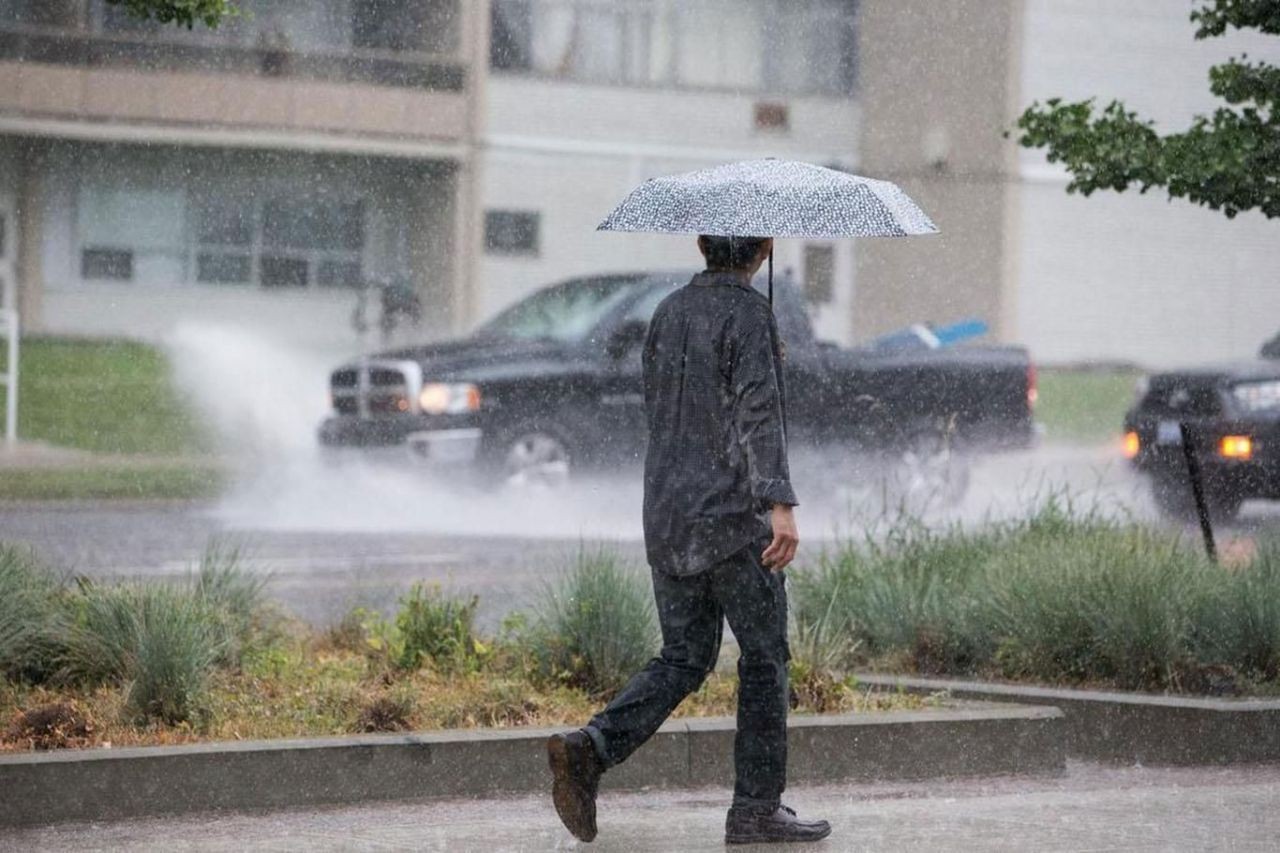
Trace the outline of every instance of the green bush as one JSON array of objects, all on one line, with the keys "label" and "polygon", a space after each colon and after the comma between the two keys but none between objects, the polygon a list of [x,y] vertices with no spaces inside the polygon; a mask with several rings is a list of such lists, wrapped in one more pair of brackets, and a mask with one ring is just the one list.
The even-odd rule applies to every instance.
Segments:
[{"label": "green bush", "polygon": [[535,666],[542,675],[583,688],[595,696],[614,691],[651,658],[660,645],[651,589],[644,576],[629,569],[617,555],[603,549],[593,552],[581,551],[572,569],[543,597],[528,637]]},{"label": "green bush", "polygon": [[244,652],[271,631],[272,625],[264,593],[268,577],[253,573],[245,567],[242,553],[239,547],[215,540],[206,548],[193,579],[194,592],[218,624],[221,636],[219,664],[238,665]]},{"label": "green bush", "polygon": [[797,621],[812,620],[833,599],[848,638],[859,643],[866,657],[928,673],[983,674],[1051,682],[1100,681],[1131,689],[1202,689],[1204,670],[1215,667],[1249,679],[1274,680],[1280,671],[1280,548],[1265,546],[1250,565],[1232,571],[1209,563],[1196,546],[1177,534],[1075,509],[1067,502],[1052,497],[1027,517],[972,531],[957,527],[935,532],[908,520],[895,522],[884,535],[842,547],[811,571],[794,573]]},{"label": "green bush", "polygon": [[57,652],[58,614],[55,601],[62,587],[50,572],[37,561],[33,553],[26,549],[0,544],[0,676],[41,680],[56,669],[54,661]]},{"label": "green bush", "polygon": [[1208,632],[1207,643],[1215,653],[1215,662],[1228,662],[1254,677],[1269,681],[1280,679],[1280,542],[1273,541],[1262,545],[1255,559],[1230,574],[1223,594],[1204,621],[1218,625],[1216,630]]},{"label": "green bush", "polygon": [[269,617],[263,594],[265,579],[246,570],[238,549],[215,542],[208,548],[187,584],[157,580],[105,585],[82,579],[75,593],[67,597],[64,607],[69,611],[62,641],[62,671],[67,677],[90,684],[111,682],[127,685],[126,706],[136,716],[175,724],[200,717],[209,679],[216,667],[239,666],[244,655],[256,645],[264,644]]},{"label": "green bush", "polygon": [[201,596],[191,590],[167,583],[142,583],[105,586],[82,582],[75,604],[75,618],[66,638],[65,662],[67,675],[87,683],[116,682],[127,685],[126,705],[135,715],[173,724],[197,718],[210,674],[224,654],[227,637],[222,620]]},{"label": "green bush", "polygon": [[443,596],[438,588],[415,584],[408,595],[400,600],[400,606],[395,618],[395,627],[400,639],[397,665],[403,670],[415,670],[428,661],[443,669],[463,669],[476,666],[487,649],[475,636],[474,619],[479,599],[475,596],[465,600]]},{"label": "green bush", "polygon": [[356,640],[373,664],[407,672],[415,671],[428,663],[442,671],[475,671],[488,659],[492,650],[476,634],[474,622],[479,600],[476,596],[464,599],[445,596],[438,587],[415,583],[407,595],[402,597],[395,616],[391,620],[376,612],[358,608],[346,616],[337,632],[330,630],[330,640],[342,644]]}]

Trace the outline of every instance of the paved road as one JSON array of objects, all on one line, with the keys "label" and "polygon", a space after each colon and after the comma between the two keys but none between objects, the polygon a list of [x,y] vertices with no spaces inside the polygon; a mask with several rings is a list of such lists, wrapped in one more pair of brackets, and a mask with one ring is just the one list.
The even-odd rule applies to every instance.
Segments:
[{"label": "paved road", "polygon": [[[1063,777],[811,787],[789,791],[788,798],[803,814],[826,816],[835,826],[832,838],[811,850],[927,851],[1273,851],[1280,833],[1280,766],[1221,769],[1113,769],[1074,764]],[[600,837],[590,847],[575,843],[560,826],[546,798],[436,802],[58,827],[0,834],[0,851],[39,851],[442,850],[455,851],[529,851],[575,849],[607,851],[722,851],[725,790],[688,792],[603,795],[600,805]]]},{"label": "paved road", "polygon": [[[640,488],[636,477],[582,482],[566,494],[476,494],[400,470],[368,467],[329,469],[300,462],[255,467],[225,499],[214,504],[49,503],[0,505],[0,541],[28,543],[54,565],[90,575],[171,575],[187,572],[213,537],[241,543],[257,568],[271,573],[271,591],[295,614],[318,625],[334,621],[354,605],[386,606],[415,579],[436,582],[456,591],[481,594],[481,621],[490,627],[508,610],[528,606],[582,546],[604,541],[641,563]],[[970,521],[1019,513],[1050,490],[1068,489],[1078,504],[1144,516],[1150,513],[1142,483],[1132,476],[1110,448],[1049,447],[1033,452],[1008,454],[987,459],[974,470],[972,491],[962,506],[935,519]],[[806,499],[799,513],[807,551],[813,553],[843,534],[859,536],[880,509],[857,502],[868,496],[850,492],[825,502]],[[1251,506],[1243,530],[1280,529],[1280,507]],[[820,473],[802,460],[795,473],[802,496],[822,491],[809,482]]]}]

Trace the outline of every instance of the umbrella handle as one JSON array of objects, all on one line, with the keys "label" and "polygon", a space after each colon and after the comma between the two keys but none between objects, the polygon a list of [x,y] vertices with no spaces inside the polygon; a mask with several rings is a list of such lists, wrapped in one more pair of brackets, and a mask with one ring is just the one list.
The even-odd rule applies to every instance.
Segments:
[{"label": "umbrella handle", "polygon": [[773,301],[773,250],[771,249],[768,258],[768,292],[769,302],[772,307]]}]

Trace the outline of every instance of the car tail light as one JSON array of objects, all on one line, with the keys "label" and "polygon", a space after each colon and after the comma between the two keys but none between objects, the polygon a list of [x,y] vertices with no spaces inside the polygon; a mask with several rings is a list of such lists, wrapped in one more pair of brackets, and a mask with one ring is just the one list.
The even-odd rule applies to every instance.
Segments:
[{"label": "car tail light", "polygon": [[1231,435],[1222,437],[1219,444],[1219,454],[1224,458],[1242,460],[1251,459],[1253,454],[1253,445],[1252,438],[1248,436]]},{"label": "car tail light", "polygon": [[1029,364],[1027,370],[1027,400],[1029,408],[1034,408],[1038,400],[1038,372],[1035,364]]},{"label": "car tail light", "polygon": [[1135,459],[1141,450],[1141,442],[1137,431],[1130,431],[1124,434],[1123,443],[1123,453],[1126,459]]}]

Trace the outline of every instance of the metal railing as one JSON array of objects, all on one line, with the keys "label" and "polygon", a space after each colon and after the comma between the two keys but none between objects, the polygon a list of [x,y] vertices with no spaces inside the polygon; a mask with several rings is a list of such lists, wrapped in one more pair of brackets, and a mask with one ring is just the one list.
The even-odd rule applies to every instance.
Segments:
[{"label": "metal railing", "polygon": [[19,369],[19,315],[15,310],[0,309],[0,329],[7,342],[7,359],[5,372],[0,377],[0,386],[5,392],[5,444],[10,450],[17,444],[17,416]]}]

